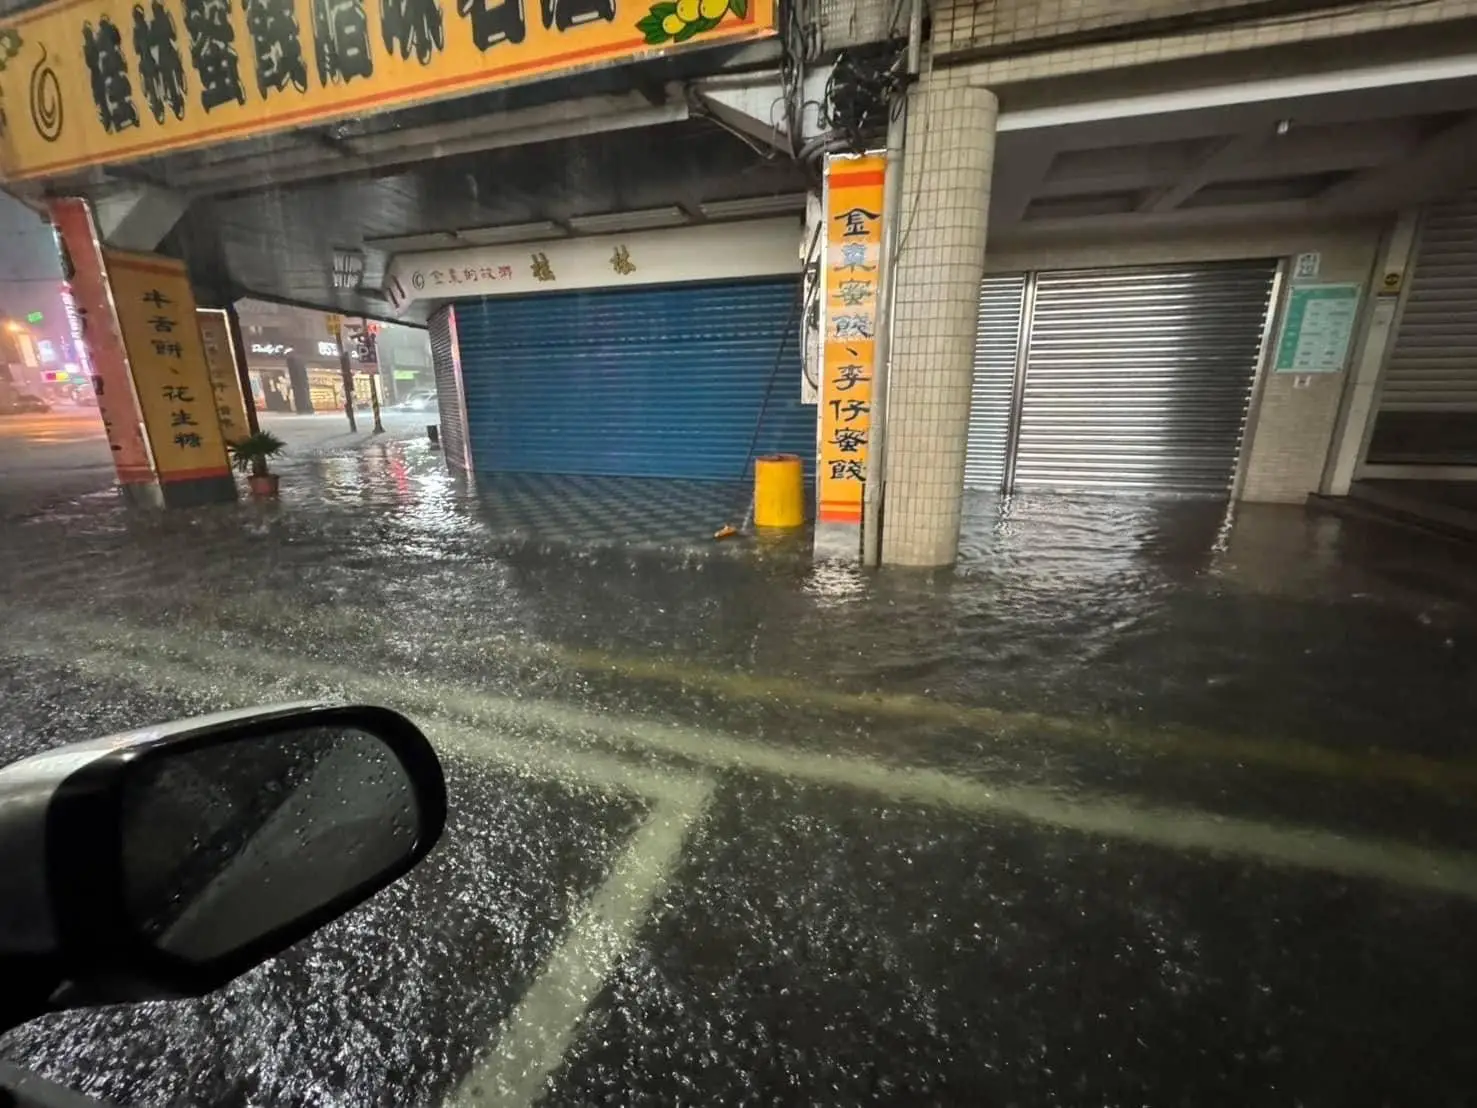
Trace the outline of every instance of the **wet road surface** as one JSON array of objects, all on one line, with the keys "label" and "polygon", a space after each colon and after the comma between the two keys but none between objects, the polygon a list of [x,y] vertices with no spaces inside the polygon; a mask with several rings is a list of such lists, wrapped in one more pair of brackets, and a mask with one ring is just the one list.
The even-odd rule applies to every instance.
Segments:
[{"label": "wet road surface", "polygon": [[0,475],[1,757],[167,717],[298,697],[376,699],[420,720],[447,761],[453,813],[443,845],[407,879],[289,953],[206,999],[47,1017],[0,1039],[0,1056],[119,1104],[1424,1104],[1471,1102],[1476,909],[1477,574],[1471,549],[1354,521],[1204,504],[1047,498],[973,502],[958,571],[872,575],[809,564],[784,545],[688,543],[666,550],[572,546],[507,524],[495,502],[460,489],[408,425],[375,442],[310,422],[283,466],[284,501],[147,516],[96,492],[40,507]]}]

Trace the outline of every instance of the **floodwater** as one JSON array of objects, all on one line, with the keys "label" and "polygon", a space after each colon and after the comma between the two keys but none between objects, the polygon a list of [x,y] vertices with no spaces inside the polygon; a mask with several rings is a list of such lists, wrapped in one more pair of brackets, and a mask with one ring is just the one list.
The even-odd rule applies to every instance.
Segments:
[{"label": "floodwater", "polygon": [[443,843],[411,876],[214,997],[48,1016],[0,1038],[0,1057],[117,1104],[336,1105],[488,1104],[1453,1105],[1471,1102],[1477,918],[1477,575],[1470,547],[1295,509],[1036,495],[971,500],[959,568],[930,574],[811,565],[793,541],[712,542],[733,493],[647,486],[606,519],[607,489],[461,488],[410,427],[381,440],[308,435],[283,465],[283,500],[156,515],[126,510],[105,493],[7,502],[0,472],[1,757],[182,714],[307,697],[381,701],[413,715],[444,754],[453,809]]}]

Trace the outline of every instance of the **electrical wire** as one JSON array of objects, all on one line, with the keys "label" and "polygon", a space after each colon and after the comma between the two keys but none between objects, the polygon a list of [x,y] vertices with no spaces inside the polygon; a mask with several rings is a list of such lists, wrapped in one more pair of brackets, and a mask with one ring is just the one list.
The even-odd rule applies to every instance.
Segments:
[{"label": "electrical wire", "polygon": [[[805,364],[806,344],[805,337],[808,333],[811,310],[818,308],[823,284],[817,272],[817,278],[811,282],[810,294],[803,306],[801,319],[802,333],[801,364],[805,382],[814,390],[819,391],[819,375],[812,376]],[[818,222],[813,230],[805,255],[805,270],[808,272],[813,263],[819,268],[819,259],[812,261],[824,225]]]},{"label": "electrical wire", "polygon": [[[741,472],[738,477],[739,491],[743,495],[745,481],[753,464],[765,416],[770,403],[776,381],[782,367],[785,352],[795,326],[796,318],[800,308],[800,296],[791,300],[790,310],[780,336],[775,359],[758,416],[756,420]],[[742,529],[747,528],[753,512],[753,498],[751,493],[746,496],[745,514]]]},{"label": "electrical wire", "polygon": [[905,91],[907,82],[904,64],[904,40],[894,38],[874,46],[844,51],[838,56],[827,82],[820,123],[831,132],[845,137],[851,150],[858,153],[873,144],[885,129],[895,100]]},{"label": "electrical wire", "polygon": [[[922,192],[922,187],[915,187],[911,205],[908,214],[898,235],[895,253],[894,272],[901,261],[917,214]],[[922,117],[917,162],[920,169],[925,165],[930,134],[931,113],[924,111]],[[923,58],[922,71],[918,78],[918,84],[925,86],[934,69],[932,51],[926,51]]]}]

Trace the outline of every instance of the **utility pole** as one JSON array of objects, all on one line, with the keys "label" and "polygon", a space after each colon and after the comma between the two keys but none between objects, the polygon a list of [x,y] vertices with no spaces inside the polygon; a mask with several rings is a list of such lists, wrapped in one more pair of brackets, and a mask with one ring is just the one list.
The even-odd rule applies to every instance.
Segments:
[{"label": "utility pole", "polygon": [[383,434],[384,430],[381,417],[381,409],[378,382],[379,373],[377,343],[377,338],[366,317],[361,317],[359,334],[355,340],[362,343],[363,361],[369,381],[374,434]]},{"label": "utility pole", "polygon": [[328,330],[335,341],[339,356],[342,383],[345,394],[345,411],[351,432],[357,432],[357,424],[354,409],[354,381],[350,357],[343,336],[343,324],[342,317],[336,314],[328,314],[326,318]]},{"label": "utility pole", "polygon": [[372,373],[368,375],[370,388],[373,422],[373,434],[380,434],[385,433],[381,417],[381,409],[377,379],[377,373]]}]

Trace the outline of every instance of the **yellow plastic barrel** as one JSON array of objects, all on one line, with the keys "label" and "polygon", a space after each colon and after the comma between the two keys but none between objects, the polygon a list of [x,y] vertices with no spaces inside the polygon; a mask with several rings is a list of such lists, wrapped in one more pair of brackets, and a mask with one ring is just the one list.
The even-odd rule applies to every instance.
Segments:
[{"label": "yellow plastic barrel", "polygon": [[771,528],[795,528],[803,525],[805,516],[802,461],[797,455],[777,454],[759,457],[755,463],[754,523],[756,527]]}]

